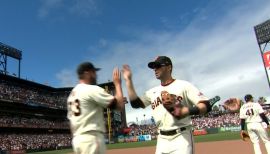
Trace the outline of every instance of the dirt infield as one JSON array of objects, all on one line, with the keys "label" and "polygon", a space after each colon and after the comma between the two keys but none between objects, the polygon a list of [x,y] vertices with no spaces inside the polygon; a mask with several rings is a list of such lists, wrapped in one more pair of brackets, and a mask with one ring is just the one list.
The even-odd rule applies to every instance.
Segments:
[{"label": "dirt infield", "polygon": [[[251,142],[245,142],[241,140],[233,140],[229,141],[222,141],[210,142],[206,142],[196,143],[195,146],[195,154],[253,154],[253,147]],[[118,149],[108,150],[106,154],[154,154],[155,152],[155,147],[143,147],[141,148],[136,148],[122,149]],[[261,144],[262,153],[267,153],[263,144]]]}]

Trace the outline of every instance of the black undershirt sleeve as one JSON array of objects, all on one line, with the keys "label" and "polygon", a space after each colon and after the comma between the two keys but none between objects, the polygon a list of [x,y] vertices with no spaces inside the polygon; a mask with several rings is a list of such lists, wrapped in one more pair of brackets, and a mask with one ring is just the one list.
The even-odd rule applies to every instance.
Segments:
[{"label": "black undershirt sleeve", "polygon": [[189,115],[199,115],[200,111],[198,107],[196,106],[192,107],[189,107]]},{"label": "black undershirt sleeve", "polygon": [[241,130],[244,130],[245,128],[245,119],[241,119]]},{"label": "black undershirt sleeve", "polygon": [[145,108],[144,104],[140,98],[139,97],[135,98],[137,99],[131,100],[130,101],[132,108]]},{"label": "black undershirt sleeve", "polygon": [[212,106],[215,105],[210,103],[212,102],[208,101],[201,101],[203,102],[199,102],[205,104],[207,109],[207,113],[211,111],[212,111]]},{"label": "black undershirt sleeve", "polygon": [[265,122],[268,126],[269,124],[268,120],[264,113],[261,113],[260,116],[264,123]]}]

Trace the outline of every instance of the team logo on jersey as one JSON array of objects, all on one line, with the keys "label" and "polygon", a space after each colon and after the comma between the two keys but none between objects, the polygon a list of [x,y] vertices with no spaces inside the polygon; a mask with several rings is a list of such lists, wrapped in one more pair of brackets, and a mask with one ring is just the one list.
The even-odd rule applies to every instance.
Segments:
[{"label": "team logo on jersey", "polygon": [[[162,104],[162,100],[161,97],[162,96],[158,97],[151,103],[151,106],[153,110],[157,107]],[[180,96],[176,96],[177,103],[180,103],[181,105],[181,103],[183,99],[184,98]]]}]

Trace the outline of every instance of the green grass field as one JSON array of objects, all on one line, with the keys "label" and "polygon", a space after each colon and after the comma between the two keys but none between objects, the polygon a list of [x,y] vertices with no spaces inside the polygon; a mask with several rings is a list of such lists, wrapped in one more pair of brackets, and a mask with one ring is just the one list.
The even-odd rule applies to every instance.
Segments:
[{"label": "green grass field", "polygon": [[[236,140],[240,139],[240,137],[239,132],[223,132],[225,133],[212,134],[199,136],[195,136],[195,142],[208,142],[215,141],[232,140]],[[148,146],[154,146],[156,145],[156,141],[148,141],[146,142],[137,142],[123,143],[109,144],[107,145],[107,149],[115,149],[128,148],[132,148]],[[72,151],[72,149],[67,149],[63,150],[49,151],[44,152],[40,152],[32,153],[33,154],[64,154],[71,153]]]}]

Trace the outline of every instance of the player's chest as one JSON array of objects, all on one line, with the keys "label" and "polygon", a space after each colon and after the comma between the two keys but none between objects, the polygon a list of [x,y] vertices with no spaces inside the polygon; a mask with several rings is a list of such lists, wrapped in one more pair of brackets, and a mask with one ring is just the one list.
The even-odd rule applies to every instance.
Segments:
[{"label": "player's chest", "polygon": [[161,88],[159,89],[158,89],[152,92],[151,101],[151,107],[153,110],[157,110],[155,109],[162,107],[160,108],[164,108],[162,106],[162,100],[161,93],[162,91],[166,91],[170,94],[174,95],[176,101],[177,101],[184,105],[185,104],[186,104],[184,97],[184,95],[183,90],[179,89],[171,89],[165,88]]}]

